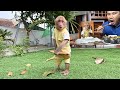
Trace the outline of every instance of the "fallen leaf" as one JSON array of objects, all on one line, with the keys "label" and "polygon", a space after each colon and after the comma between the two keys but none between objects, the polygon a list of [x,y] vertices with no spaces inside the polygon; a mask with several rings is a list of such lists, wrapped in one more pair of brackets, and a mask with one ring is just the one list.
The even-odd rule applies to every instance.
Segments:
[{"label": "fallen leaf", "polygon": [[55,73],[55,71],[47,71],[42,74],[44,77],[48,77],[47,76]]},{"label": "fallen leaf", "polygon": [[26,70],[26,69],[24,70],[19,74],[23,75],[28,71]]},{"label": "fallen leaf", "polygon": [[102,58],[93,58],[95,59],[95,63],[98,64],[100,64],[104,62],[104,59]]},{"label": "fallen leaf", "polygon": [[32,65],[30,64],[26,64],[27,67],[30,67]]},{"label": "fallen leaf", "polygon": [[12,72],[8,72],[8,76],[12,76],[14,74]]}]

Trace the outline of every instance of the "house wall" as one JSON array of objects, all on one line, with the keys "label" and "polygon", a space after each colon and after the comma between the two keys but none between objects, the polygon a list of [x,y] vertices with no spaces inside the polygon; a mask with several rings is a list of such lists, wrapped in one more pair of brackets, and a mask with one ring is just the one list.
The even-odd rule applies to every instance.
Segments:
[{"label": "house wall", "polygon": [[[47,37],[42,37],[42,36],[44,32],[45,31],[32,30],[32,32],[30,32],[30,45],[42,45],[40,44],[44,45],[48,45],[49,42],[50,44],[50,35],[46,36]],[[1,26],[0,27],[0,28],[4,29],[8,29],[7,30],[12,32],[13,34],[9,37],[6,38],[15,39],[15,44],[19,45],[17,44],[23,44],[23,40],[26,36],[26,30],[22,29],[12,28]],[[10,42],[6,42],[8,44],[12,44]]]},{"label": "house wall", "polygon": [[44,37],[42,37],[42,36],[44,32],[45,31],[32,30],[32,32],[30,32],[30,36],[31,46],[34,42],[34,45],[40,45],[40,44],[44,45],[48,45],[49,42],[50,44],[50,35],[48,35]]}]

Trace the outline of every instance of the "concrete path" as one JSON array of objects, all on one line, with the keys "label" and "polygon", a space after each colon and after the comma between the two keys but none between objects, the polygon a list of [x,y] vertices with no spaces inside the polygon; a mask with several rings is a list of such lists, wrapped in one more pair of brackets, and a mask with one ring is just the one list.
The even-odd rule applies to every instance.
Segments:
[{"label": "concrete path", "polygon": [[40,46],[33,46],[28,49],[29,52],[33,52],[42,50],[49,49],[53,49],[55,47],[50,47],[42,45],[38,45]]}]

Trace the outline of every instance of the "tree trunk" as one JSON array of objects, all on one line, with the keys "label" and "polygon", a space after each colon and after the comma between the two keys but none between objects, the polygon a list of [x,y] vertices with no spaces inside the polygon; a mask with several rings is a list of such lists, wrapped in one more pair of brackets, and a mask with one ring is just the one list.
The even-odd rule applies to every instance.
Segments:
[{"label": "tree trunk", "polygon": [[[24,25],[25,29],[27,33],[27,38],[29,41],[29,35],[30,31],[28,27],[28,25],[26,21],[23,16],[24,14],[22,10],[21,14],[21,18]],[[30,43],[29,42],[26,44],[30,46]]]},{"label": "tree trunk", "polygon": [[27,43],[28,46],[30,46],[30,41],[29,43],[30,39],[29,38],[30,34],[30,30],[26,30],[27,32],[27,38],[29,41]]}]

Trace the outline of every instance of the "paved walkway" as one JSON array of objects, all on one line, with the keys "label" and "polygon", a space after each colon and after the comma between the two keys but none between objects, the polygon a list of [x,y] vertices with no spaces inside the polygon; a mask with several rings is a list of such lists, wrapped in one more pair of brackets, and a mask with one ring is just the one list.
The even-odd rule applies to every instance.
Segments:
[{"label": "paved walkway", "polygon": [[[40,46],[33,46],[28,49],[28,52],[34,52],[47,49],[53,49],[55,47],[50,47],[42,45],[38,45]],[[4,50],[4,56],[11,56],[16,54],[8,48]]]},{"label": "paved walkway", "polygon": [[31,52],[38,51],[47,49],[51,49],[55,47],[49,47],[44,45],[40,45],[38,46],[33,46],[28,49],[30,53]]}]

